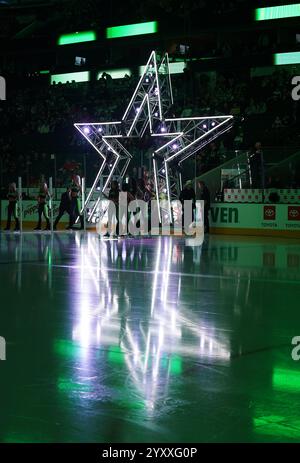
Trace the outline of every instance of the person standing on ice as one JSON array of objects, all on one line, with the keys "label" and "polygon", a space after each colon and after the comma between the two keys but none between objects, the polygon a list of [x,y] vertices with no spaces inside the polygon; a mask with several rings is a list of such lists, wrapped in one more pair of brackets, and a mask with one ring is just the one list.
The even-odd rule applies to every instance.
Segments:
[{"label": "person standing on ice", "polygon": [[49,210],[47,201],[49,200],[50,196],[48,190],[47,182],[46,184],[45,182],[41,184],[41,185],[37,199],[38,201],[38,222],[36,228],[33,230],[41,230],[42,220],[42,216],[43,214],[46,221],[46,225],[45,230],[50,230]]},{"label": "person standing on ice", "polygon": [[70,222],[71,217],[70,213],[71,201],[71,191],[69,186],[66,191],[62,193],[59,207],[59,212],[55,220],[53,228],[55,231],[57,228],[57,226],[62,216],[66,213],[69,215],[69,227],[71,227],[71,220]]},{"label": "person standing on ice", "polygon": [[80,229],[83,230],[84,228],[84,221],[83,217],[80,213],[81,209],[81,204],[80,200],[81,192],[81,180],[79,175],[74,175],[70,186],[71,195],[70,216],[70,226],[67,228],[73,228],[73,226],[76,222],[78,217],[79,217],[80,223]]},{"label": "person standing on ice", "polygon": [[12,216],[14,217],[15,223],[15,231],[18,231],[20,228],[17,209],[18,207],[18,195],[16,185],[16,183],[11,183],[10,182],[7,196],[8,200],[7,217],[7,224],[5,229],[3,230],[8,231],[10,230]]}]

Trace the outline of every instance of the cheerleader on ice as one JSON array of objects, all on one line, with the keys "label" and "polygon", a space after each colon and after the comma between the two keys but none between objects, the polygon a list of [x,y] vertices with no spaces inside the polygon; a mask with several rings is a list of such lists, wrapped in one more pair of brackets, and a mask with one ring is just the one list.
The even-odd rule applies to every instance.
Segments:
[{"label": "cheerleader on ice", "polygon": [[9,186],[7,197],[8,198],[7,219],[7,224],[5,229],[3,230],[8,231],[9,231],[11,226],[11,221],[13,215],[15,222],[15,231],[19,231],[20,227],[17,208],[18,208],[18,195],[16,185],[16,183],[10,183]]},{"label": "cheerleader on ice", "polygon": [[46,221],[46,226],[44,230],[50,230],[49,210],[47,202],[49,200],[50,196],[48,190],[47,184],[42,182],[37,199],[38,201],[38,223],[35,229],[33,230],[41,230],[42,218],[43,214]]}]

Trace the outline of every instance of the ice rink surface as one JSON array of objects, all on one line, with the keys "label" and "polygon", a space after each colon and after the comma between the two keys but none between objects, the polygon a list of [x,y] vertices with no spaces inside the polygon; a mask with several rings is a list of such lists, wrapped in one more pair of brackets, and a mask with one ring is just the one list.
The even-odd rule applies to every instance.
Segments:
[{"label": "ice rink surface", "polygon": [[0,285],[1,291],[0,334],[6,341],[6,361],[0,361],[0,442],[300,442],[299,394],[300,390],[300,362],[292,359],[292,338],[300,335],[300,242],[296,240],[226,236],[207,236],[202,246],[193,246],[183,238],[167,237],[100,240],[97,234],[76,232],[0,234]]}]

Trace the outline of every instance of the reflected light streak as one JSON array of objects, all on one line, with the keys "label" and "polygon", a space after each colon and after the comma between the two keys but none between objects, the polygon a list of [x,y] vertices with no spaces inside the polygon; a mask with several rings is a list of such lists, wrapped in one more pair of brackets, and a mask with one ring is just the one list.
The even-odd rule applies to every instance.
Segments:
[{"label": "reflected light streak", "polygon": [[[181,266],[181,254],[176,244],[170,239],[158,238],[156,244],[155,268],[153,273],[148,273],[148,278],[152,278],[151,313],[134,328],[136,321],[135,317],[126,318],[122,325],[118,300],[122,300],[122,313],[124,313],[124,304],[129,308],[136,288],[126,284],[121,295],[119,286],[112,283],[115,273],[110,272],[111,267],[115,270],[115,264],[119,259],[127,265],[131,255],[137,269],[137,262],[144,262],[148,258],[140,247],[137,252],[136,242],[125,241],[121,244],[114,241],[103,241],[91,235],[86,243],[82,243],[78,254],[80,262],[76,268],[80,273],[80,292],[76,294],[75,306],[80,317],[73,330],[72,337],[82,347],[84,352],[80,357],[83,368],[89,369],[90,356],[89,349],[94,346],[99,347],[108,346],[119,349],[119,353],[113,351],[108,360],[112,360],[112,355],[117,356],[118,364],[128,369],[131,378],[138,392],[142,395],[149,413],[154,409],[159,394],[167,390],[171,375],[182,374],[184,365],[184,357],[229,360],[230,355],[225,343],[220,342],[214,335],[213,328],[206,324],[203,326],[197,314],[182,305],[181,296],[182,274],[176,271],[176,266]],[[120,279],[127,275],[120,270]]]}]

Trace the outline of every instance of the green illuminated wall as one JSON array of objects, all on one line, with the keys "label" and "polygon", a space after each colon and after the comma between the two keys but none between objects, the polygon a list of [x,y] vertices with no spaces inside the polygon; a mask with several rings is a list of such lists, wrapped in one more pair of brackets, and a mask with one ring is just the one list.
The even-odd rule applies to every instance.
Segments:
[{"label": "green illuminated wall", "polygon": [[257,8],[255,11],[255,18],[257,21],[268,20],[280,19],[287,18],[296,17],[300,16],[300,3],[297,4],[285,5],[271,7],[261,8]]},{"label": "green illuminated wall", "polygon": [[51,84],[55,83],[57,84],[58,83],[65,84],[65,83],[74,81],[77,82],[85,82],[90,80],[90,75],[89,71],[84,71],[82,72],[68,73],[51,75]]},{"label": "green illuminated wall", "polygon": [[148,22],[119,26],[106,28],[106,38],[111,39],[125,37],[140,35],[157,33],[158,28],[158,24],[156,21]]},{"label": "green illuminated wall", "polygon": [[300,52],[290,52],[288,53],[280,53],[274,54],[274,64],[276,65],[280,65],[299,64],[300,62]]},{"label": "green illuminated wall", "polygon": [[64,45],[78,43],[91,41],[95,41],[96,39],[96,33],[93,31],[85,31],[83,32],[78,32],[67,34],[61,35],[58,40],[58,45]]},{"label": "green illuminated wall", "polygon": [[126,73],[129,77],[132,74],[130,69],[126,68],[121,68],[123,69],[111,69],[99,71],[97,75],[97,79],[99,79],[104,72],[108,74],[114,79],[119,79],[124,78],[124,77]]}]

